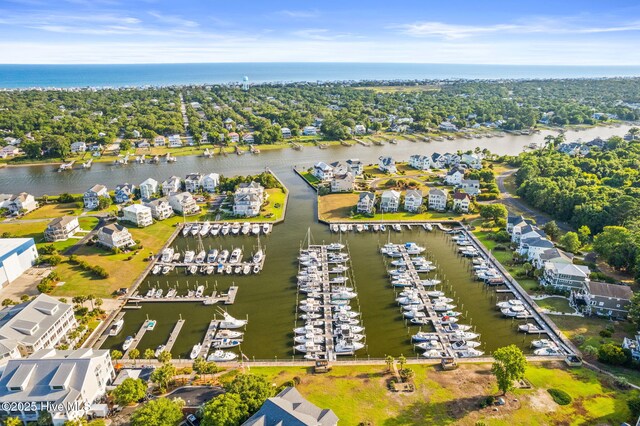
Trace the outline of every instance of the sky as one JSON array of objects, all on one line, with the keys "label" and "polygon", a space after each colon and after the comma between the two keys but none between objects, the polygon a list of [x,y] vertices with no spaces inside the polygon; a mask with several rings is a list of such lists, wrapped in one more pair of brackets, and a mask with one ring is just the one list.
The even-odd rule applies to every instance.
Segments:
[{"label": "sky", "polygon": [[640,2],[636,0],[583,1],[567,0],[480,0],[434,1],[326,0],[313,2],[304,0],[249,0],[241,1],[201,0],[0,0],[0,63],[24,64],[238,62],[366,62],[573,65],[640,65]]}]

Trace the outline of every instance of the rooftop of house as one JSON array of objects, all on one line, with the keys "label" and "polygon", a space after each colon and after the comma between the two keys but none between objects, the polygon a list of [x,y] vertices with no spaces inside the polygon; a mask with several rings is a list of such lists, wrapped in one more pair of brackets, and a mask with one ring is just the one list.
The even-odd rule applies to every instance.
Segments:
[{"label": "rooftop of house", "polygon": [[137,213],[150,211],[150,208],[141,204],[132,204],[122,209],[125,211],[132,212],[137,214]]},{"label": "rooftop of house", "polygon": [[527,238],[521,241],[521,245],[526,245],[530,247],[538,247],[545,248],[543,247],[552,248],[554,247],[554,243],[545,238],[541,237],[530,237],[532,238]]},{"label": "rooftop of house", "polygon": [[587,266],[581,265],[570,264],[553,262],[545,262],[545,270],[552,270],[558,274],[565,275],[573,276],[588,277],[590,273],[590,270]]},{"label": "rooftop of house", "polygon": [[274,397],[268,399],[259,410],[242,425],[245,426],[332,426],[337,424],[339,419],[331,409],[322,409],[306,400],[294,387],[288,387]]},{"label": "rooftop of house", "polygon": [[86,192],[91,192],[98,193],[104,191],[106,191],[106,187],[105,186],[100,184],[97,184],[93,186]]},{"label": "rooftop of house", "polygon": [[75,220],[77,220],[77,217],[73,216],[64,216],[53,219],[48,225],[50,227],[63,227]]},{"label": "rooftop of house", "polygon": [[445,189],[433,188],[429,190],[429,195],[432,196],[441,196],[446,197],[448,193],[449,192]]},{"label": "rooftop of house", "polygon": [[114,223],[107,225],[106,225],[101,228],[99,232],[110,235],[121,232],[126,231],[127,231],[127,228],[119,224]]},{"label": "rooftop of house", "polygon": [[361,192],[359,195],[359,201],[366,200],[368,201],[369,200],[375,199],[375,194],[371,192]]},{"label": "rooftop of house", "polygon": [[633,291],[630,287],[626,285],[616,284],[611,284],[600,282],[596,282],[592,281],[592,282],[587,283],[588,290],[591,295],[596,296],[619,299],[624,300],[630,300],[633,295]]},{"label": "rooftop of house", "polygon": [[452,196],[454,200],[459,200],[470,199],[470,198],[469,194],[465,193],[466,192],[457,191]]},{"label": "rooftop of house", "polygon": [[423,194],[422,190],[412,189],[410,189],[406,191],[405,198],[411,197],[415,197],[419,198],[423,196]]}]

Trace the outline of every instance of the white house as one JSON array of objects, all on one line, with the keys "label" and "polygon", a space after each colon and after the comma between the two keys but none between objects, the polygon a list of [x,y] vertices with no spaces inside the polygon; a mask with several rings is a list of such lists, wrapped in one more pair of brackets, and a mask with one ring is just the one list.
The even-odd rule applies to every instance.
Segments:
[{"label": "white house", "polygon": [[365,126],[361,124],[358,124],[354,126],[354,134],[357,135],[362,135],[366,134],[367,130]]},{"label": "white house", "polygon": [[9,284],[19,277],[27,270],[35,264],[38,258],[38,253],[33,238],[0,238],[0,289]]},{"label": "white house", "polygon": [[385,156],[381,156],[380,158],[379,156],[378,169],[381,171],[386,173],[393,174],[397,173],[397,169],[395,165],[395,160],[391,157]]},{"label": "white house", "polygon": [[442,155],[438,153],[433,153],[431,156],[431,167],[437,169],[441,169],[445,167],[446,163],[445,157]]},{"label": "white house", "polygon": [[73,216],[63,216],[55,219],[50,222],[44,232],[45,240],[51,242],[64,241],[73,236],[80,228],[78,218]]},{"label": "white house", "polygon": [[354,190],[355,180],[354,175],[350,172],[348,172],[344,174],[335,174],[331,181],[330,188],[332,193],[341,192],[350,192]]},{"label": "white house", "polygon": [[467,164],[470,168],[478,170],[482,168],[482,159],[479,155],[475,154],[463,154],[460,159],[460,163]]},{"label": "white house", "polygon": [[419,170],[426,170],[430,168],[431,166],[431,159],[429,156],[421,155],[416,154],[409,157],[409,164],[410,166]]},{"label": "white house", "polygon": [[431,188],[428,194],[428,207],[433,210],[440,211],[444,211],[447,207],[447,203],[448,191],[445,189]]},{"label": "white house", "polygon": [[168,146],[172,148],[178,147],[182,147],[183,145],[180,135],[175,134],[177,135],[171,135],[167,138],[169,139]]},{"label": "white house", "polygon": [[144,205],[150,208],[151,212],[153,218],[157,220],[163,220],[171,217],[174,213],[173,209],[169,203],[166,197],[153,200],[144,203]]},{"label": "white house", "polygon": [[371,192],[363,192],[359,194],[359,199],[356,208],[357,213],[362,213],[369,214],[373,213],[374,208],[376,199],[375,193]]},{"label": "white house", "polygon": [[423,202],[423,194],[421,190],[415,190],[407,190],[405,195],[404,204],[404,209],[409,212],[418,212]]},{"label": "white house", "polygon": [[337,426],[339,419],[332,410],[319,408],[305,399],[294,387],[287,387],[275,396],[267,399],[259,410],[240,426],[269,426],[274,425],[283,426],[287,425],[292,426]]},{"label": "white house", "polygon": [[116,204],[120,204],[125,203],[129,201],[133,193],[135,186],[128,183],[117,185],[114,192],[114,196]]},{"label": "white house", "polygon": [[159,147],[164,146],[166,145],[166,141],[164,136],[156,136],[153,143],[155,147]]},{"label": "white house", "polygon": [[589,282],[590,269],[586,266],[562,263],[546,262],[544,266],[544,273],[540,280],[541,285],[548,285],[562,289],[572,290],[576,288],[581,289]]},{"label": "white house", "polygon": [[351,167],[351,170],[354,175],[354,176],[358,176],[362,175],[364,170],[364,166],[362,162],[358,159],[353,158],[355,159],[349,159],[346,161],[347,165]]},{"label": "white house", "polygon": [[397,191],[391,190],[386,190],[381,194],[381,198],[380,207],[382,212],[397,212],[400,204],[401,193]]},{"label": "white house", "polygon": [[86,143],[81,141],[79,141],[71,143],[70,148],[71,152],[74,153],[83,153],[86,151],[87,147]]},{"label": "white house", "polygon": [[243,142],[249,144],[253,144],[255,141],[254,135],[251,133],[247,133],[242,136],[242,138]]},{"label": "white house", "polygon": [[65,422],[84,419],[91,413],[92,406],[104,397],[107,391],[107,385],[116,377],[108,350],[99,350],[85,348],[72,351],[60,351],[53,349],[41,350],[24,359],[10,360],[0,378],[0,405],[11,407],[14,403],[22,409],[9,412],[24,422],[37,422],[39,415],[40,407],[50,407],[53,426],[62,426]]},{"label": "white house", "polygon": [[317,162],[313,167],[312,174],[320,180],[330,180],[333,176],[333,168],[327,164],[323,162]]},{"label": "white house", "polygon": [[518,247],[516,251],[523,256],[527,256],[528,260],[532,260],[540,256],[544,252],[549,249],[554,247],[554,244],[546,238],[538,236],[528,238],[524,238],[520,239]]},{"label": "white house", "polygon": [[97,208],[99,205],[100,198],[109,198],[108,190],[105,186],[100,184],[96,184],[85,192],[83,196],[84,209],[91,210]]},{"label": "white house", "polygon": [[202,189],[205,191],[210,192],[214,192],[219,184],[220,175],[216,173],[210,173],[204,176],[203,175],[202,184]]},{"label": "white house", "polygon": [[281,130],[282,137],[285,139],[291,138],[292,134],[290,129],[286,127],[282,127]]},{"label": "white house", "polygon": [[543,268],[546,262],[561,263],[573,263],[573,255],[554,247],[555,248],[550,248],[538,254],[533,254],[531,257],[531,261],[534,267],[537,269]]},{"label": "white house", "polygon": [[452,197],[453,201],[453,210],[459,212],[468,213],[471,201],[469,194],[462,192],[454,192]]},{"label": "white house", "polygon": [[265,195],[264,188],[258,183],[254,181],[250,183],[243,183],[239,185],[234,194],[234,198],[233,213],[238,216],[250,217],[259,215],[261,207],[264,202]]},{"label": "white house", "polygon": [[509,214],[507,218],[506,231],[511,234],[513,232],[513,228],[516,226],[524,226],[528,225],[526,220],[523,216],[519,215],[513,215]]},{"label": "white house", "polygon": [[152,178],[148,178],[143,182],[139,185],[140,194],[142,199],[150,199],[158,192],[158,188],[159,184],[156,180]]},{"label": "white house", "polygon": [[229,138],[231,142],[239,142],[239,134],[235,132],[230,132],[228,135]]},{"label": "white house", "polygon": [[3,158],[14,157],[20,154],[20,150],[17,146],[8,145],[3,147],[0,150],[0,158]]},{"label": "white house", "polygon": [[475,196],[479,194],[480,192],[480,182],[479,180],[471,179],[462,179],[460,184],[460,188],[471,196]]},{"label": "white house", "polygon": [[185,190],[192,193],[198,192],[201,189],[203,181],[203,176],[199,173],[191,173],[186,176],[185,181]]},{"label": "white house", "polygon": [[443,131],[450,131],[454,132],[459,130],[458,129],[455,125],[448,121],[444,121],[439,125],[439,129]]},{"label": "white house", "polygon": [[164,196],[168,196],[170,193],[177,192],[181,189],[181,182],[180,178],[176,176],[172,176],[167,180],[162,183],[162,192]]},{"label": "white house", "polygon": [[12,214],[25,214],[30,212],[38,208],[39,206],[38,202],[35,200],[34,196],[25,192],[16,195],[12,195],[8,201],[7,207]]},{"label": "white house", "polygon": [[122,209],[123,213],[123,220],[135,224],[139,227],[145,227],[151,225],[153,222],[152,213],[150,208],[146,206],[139,204],[132,204]]},{"label": "white house", "polygon": [[450,169],[446,175],[444,179],[445,183],[449,185],[460,185],[464,176],[464,171],[457,168],[458,167],[453,167],[455,168]]},{"label": "white house", "polygon": [[519,243],[522,239],[541,238],[546,238],[545,232],[534,225],[531,225],[525,222],[524,223],[513,226],[511,235],[513,243]]},{"label": "white house", "polygon": [[317,131],[316,127],[312,126],[305,126],[303,129],[303,135],[308,136],[313,136],[317,135]]},{"label": "white house", "polygon": [[101,228],[97,234],[97,240],[98,244],[111,249],[115,248],[122,249],[135,245],[135,241],[127,228],[119,224],[111,223],[113,224],[106,225]]},{"label": "white house", "polygon": [[200,211],[200,207],[197,204],[191,193],[187,192],[177,192],[175,193],[171,193],[168,198],[168,201],[170,205],[177,214],[184,215],[192,215],[197,213]]}]

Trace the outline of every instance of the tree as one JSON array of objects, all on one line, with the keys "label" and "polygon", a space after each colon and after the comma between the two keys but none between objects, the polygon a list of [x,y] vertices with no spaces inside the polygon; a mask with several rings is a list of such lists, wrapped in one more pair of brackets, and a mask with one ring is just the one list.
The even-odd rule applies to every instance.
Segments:
[{"label": "tree", "polygon": [[111,351],[111,356],[112,360],[116,361],[122,358],[123,357],[123,353],[119,350],[115,349]]},{"label": "tree", "polygon": [[568,232],[560,238],[560,244],[567,250],[572,253],[576,253],[581,247],[581,242],[577,233],[572,231]]},{"label": "tree", "polygon": [[144,359],[148,359],[146,360],[153,359],[155,356],[155,352],[153,349],[149,348],[146,348],[144,352]]},{"label": "tree", "polygon": [[202,410],[203,415],[201,425],[204,426],[235,426],[241,423],[250,413],[245,412],[243,406],[240,396],[234,393],[225,393],[214,398],[205,404]]},{"label": "tree", "polygon": [[50,413],[46,411],[39,411],[36,423],[39,426],[48,426],[52,425],[52,417]]},{"label": "tree", "polygon": [[22,420],[21,420],[17,417],[10,417],[6,419],[4,423],[7,426],[23,426],[24,424]]},{"label": "tree", "polygon": [[579,227],[577,233],[582,246],[587,245],[590,239],[591,231],[589,227],[586,225],[582,225],[584,226]]},{"label": "tree", "polygon": [[480,216],[487,220],[491,220],[494,222],[496,222],[507,217],[508,212],[505,206],[501,204],[493,203],[495,204],[488,204],[480,206]]},{"label": "tree", "polygon": [[166,351],[162,351],[158,356],[157,358],[161,363],[165,364],[170,362],[172,358],[172,354],[170,352]]},{"label": "tree", "polygon": [[387,370],[390,371],[391,371],[392,366],[395,361],[394,357],[390,355],[389,355],[385,357],[385,362],[387,366]]},{"label": "tree", "polygon": [[168,398],[160,398],[148,402],[134,412],[131,417],[131,426],[146,426],[153,425],[170,426],[177,425],[181,422],[183,417],[182,408],[185,402],[179,398],[170,399]]},{"label": "tree", "polygon": [[640,416],[640,397],[636,396],[637,397],[632,397],[626,401],[629,409],[631,412],[633,417],[636,418]]},{"label": "tree", "polygon": [[494,361],[492,368],[492,372],[496,377],[498,384],[498,388],[502,391],[503,395],[511,389],[514,381],[520,380],[524,377],[527,361],[522,351],[515,345],[510,345],[498,349],[493,353]]},{"label": "tree", "polygon": [[101,210],[103,210],[111,206],[112,204],[112,199],[109,197],[99,197],[98,209]]},{"label": "tree", "polygon": [[595,236],[593,246],[595,251],[605,259],[608,264],[617,269],[629,269],[635,265],[638,254],[638,248],[634,239],[633,233],[627,228],[620,226],[606,226],[601,233]]},{"label": "tree", "polygon": [[234,379],[227,388],[227,392],[235,393],[239,395],[246,413],[252,413],[258,410],[262,404],[266,401],[266,399],[272,396],[272,387],[270,383],[268,383],[264,377],[251,374],[242,374],[235,377]]},{"label": "tree", "polygon": [[559,233],[559,228],[555,221],[552,220],[543,225],[542,229],[551,239],[555,239]]},{"label": "tree", "polygon": [[607,343],[600,346],[598,350],[598,360],[604,363],[615,365],[621,365],[627,362],[628,358],[622,347],[611,343]]},{"label": "tree", "polygon": [[134,365],[136,365],[136,360],[139,358],[140,354],[140,350],[136,348],[129,350],[129,358],[134,361]]},{"label": "tree", "polygon": [[171,364],[167,363],[157,368],[151,373],[150,380],[157,385],[161,392],[165,392],[167,388],[173,379],[176,373],[175,367]]},{"label": "tree", "polygon": [[147,388],[146,383],[141,379],[127,378],[111,392],[117,404],[124,405],[128,405],[141,399],[145,396]]},{"label": "tree", "polygon": [[405,356],[401,354],[398,358],[397,360],[400,368],[400,370],[404,369],[404,365],[405,365],[407,361],[406,357],[403,357]]}]

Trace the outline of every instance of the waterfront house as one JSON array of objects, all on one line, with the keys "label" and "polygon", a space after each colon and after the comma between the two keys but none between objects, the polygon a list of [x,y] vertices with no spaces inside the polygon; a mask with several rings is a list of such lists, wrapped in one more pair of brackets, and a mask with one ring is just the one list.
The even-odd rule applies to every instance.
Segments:
[{"label": "waterfront house", "polygon": [[264,188],[257,182],[253,181],[250,183],[243,183],[239,185],[234,194],[234,198],[233,213],[238,216],[250,217],[259,215],[261,207],[264,202],[265,195]]},{"label": "waterfront house", "polygon": [[38,208],[40,204],[36,201],[34,196],[25,192],[16,195],[12,195],[9,199],[6,207],[11,213],[15,215],[28,213]]},{"label": "waterfront house", "polygon": [[522,256],[526,256],[529,261],[531,261],[537,257],[538,257],[545,251],[551,248],[555,248],[553,242],[544,237],[538,236],[532,236],[534,237],[524,238],[520,239],[518,247],[515,251]]},{"label": "waterfront house", "polygon": [[410,156],[409,160],[409,164],[410,166],[419,170],[426,170],[430,168],[431,166],[431,159],[429,156],[421,155],[416,155],[418,154]]},{"label": "waterfront house", "polygon": [[618,320],[627,318],[629,307],[633,296],[633,292],[629,286],[621,284],[612,284],[590,281],[581,289],[572,290],[570,297],[570,303],[582,312],[588,315],[596,315]]},{"label": "waterfront house", "polygon": [[536,254],[534,253],[531,257],[531,262],[533,266],[537,269],[543,268],[546,262],[563,263],[573,263],[573,255],[554,247],[543,251],[542,253]]},{"label": "waterfront house", "polygon": [[208,174],[203,176],[202,183],[202,189],[205,191],[210,192],[214,192],[217,187],[219,184],[219,174],[215,173],[210,173]]},{"label": "waterfront house", "polygon": [[405,195],[404,204],[404,210],[410,212],[418,212],[423,202],[423,194],[421,190],[410,189],[406,191]]},{"label": "waterfront house", "polygon": [[441,169],[445,167],[445,157],[442,155],[438,153],[433,153],[431,156],[431,167],[435,169]]},{"label": "waterfront house", "polygon": [[317,134],[317,128],[313,126],[305,126],[303,129],[303,135],[306,136],[316,136]]},{"label": "waterfront house", "polygon": [[175,135],[171,135],[168,137],[169,143],[168,141],[168,146],[171,148],[182,147],[183,145],[180,135],[176,134]]},{"label": "waterfront house", "polygon": [[582,145],[581,141],[576,141],[572,142],[564,142],[560,143],[557,147],[557,150],[562,153],[566,154],[570,156],[576,156],[581,153],[580,152]]},{"label": "waterfront house", "polygon": [[15,358],[24,357],[42,349],[49,349],[66,340],[67,334],[78,326],[72,304],[61,302],[57,299],[45,294],[41,294],[30,301],[6,307],[0,311],[0,364],[6,363],[9,358]]},{"label": "waterfront house", "polygon": [[[0,378],[0,405],[22,404],[26,407],[35,406],[48,408],[53,426],[61,426],[67,422],[76,422],[87,418],[92,412],[93,404],[101,400],[106,394],[108,384],[116,377],[109,351],[87,348],[72,350],[43,349],[32,354],[29,358],[10,360]],[[25,423],[36,423],[40,416],[40,409],[23,409],[9,412]]]},{"label": "waterfront house", "polygon": [[151,225],[153,222],[151,209],[149,207],[139,204],[132,204],[122,209],[123,215],[123,220],[134,224],[139,227],[145,227]]},{"label": "waterfront house", "polygon": [[460,191],[456,191],[452,196],[453,201],[453,205],[452,207],[454,211],[464,213],[468,213],[471,201],[469,194]]},{"label": "waterfront house", "polygon": [[334,174],[330,184],[330,189],[332,193],[341,192],[349,192],[353,191],[355,183],[355,179],[352,173],[350,171],[342,174]]},{"label": "waterfront house", "polygon": [[134,129],[132,132],[133,139],[134,138],[140,138],[141,136],[141,135],[140,131]]},{"label": "waterfront house", "polygon": [[361,124],[358,124],[354,126],[354,134],[357,135],[362,135],[366,134],[367,130],[365,126]]},{"label": "waterfront house", "polygon": [[448,171],[444,179],[445,183],[449,185],[454,185],[452,186],[460,185],[464,176],[464,171],[456,167],[454,167]]},{"label": "waterfront house", "polygon": [[448,121],[443,121],[439,126],[439,130],[446,131],[454,132],[459,130],[458,129],[457,126]]},{"label": "waterfront house", "polygon": [[327,164],[323,162],[319,162],[314,165],[312,171],[313,175],[320,180],[330,180],[333,176],[333,168]]},{"label": "waterfront house", "polygon": [[116,204],[120,204],[125,203],[129,201],[133,193],[135,186],[128,183],[124,183],[116,186],[115,191],[115,196],[114,196]]},{"label": "waterfront house", "polygon": [[359,197],[356,209],[357,213],[371,214],[374,212],[374,208],[376,199],[375,193],[371,192],[360,192]]},{"label": "waterfront house", "polygon": [[475,196],[479,194],[480,192],[480,182],[479,180],[471,179],[462,179],[459,187],[471,196]]},{"label": "waterfront house", "polygon": [[186,176],[185,181],[185,190],[189,192],[194,193],[198,192],[202,188],[203,178],[202,173],[191,173]]},{"label": "waterfront house", "polygon": [[397,212],[400,204],[400,200],[401,194],[399,191],[390,190],[386,190],[381,194],[380,201],[380,206],[381,212]]},{"label": "waterfront house", "polygon": [[347,165],[351,167],[351,170],[354,175],[354,176],[358,176],[362,175],[364,170],[364,166],[362,162],[358,159],[353,158],[355,159],[349,159],[346,161]]},{"label": "waterfront house", "polygon": [[523,216],[519,215],[513,215],[509,214],[507,218],[506,229],[507,232],[511,234],[513,232],[513,228],[517,226],[522,227],[520,226],[524,226],[528,225],[526,220]]},{"label": "waterfront house", "polygon": [[162,192],[164,196],[167,196],[171,193],[180,191],[181,187],[181,182],[180,178],[176,176],[171,176],[168,180],[163,182],[162,185]]},{"label": "waterfront house", "polygon": [[86,151],[87,147],[86,143],[81,141],[77,141],[70,144],[70,149],[72,153],[83,153]]},{"label": "waterfront house", "polygon": [[9,157],[14,157],[20,154],[20,150],[17,146],[8,145],[3,147],[0,150],[0,158],[1,158],[5,159]]},{"label": "waterfront house", "polygon": [[460,162],[469,166],[469,168],[475,169],[478,170],[482,168],[482,159],[479,155],[475,154],[463,154],[460,158]]},{"label": "waterfront house", "polygon": [[287,387],[275,396],[267,399],[258,411],[242,424],[242,426],[337,426],[339,420],[332,410],[319,408],[305,399],[294,387]]},{"label": "waterfront house", "polygon": [[286,127],[282,127],[281,130],[281,132],[283,139],[287,139],[292,137],[292,134],[290,129]]},{"label": "waterfront house", "polygon": [[153,143],[155,147],[163,147],[166,145],[166,141],[164,136],[156,136]]},{"label": "waterfront house", "polygon": [[38,252],[33,238],[0,238],[0,289],[14,281],[30,268],[35,265],[38,259]]},{"label": "waterfront house", "polygon": [[143,139],[137,142],[137,147],[140,148],[150,148],[151,146],[149,142],[145,139]]},{"label": "waterfront house", "polygon": [[544,273],[540,280],[540,284],[544,286],[551,286],[556,288],[565,290],[580,289],[584,288],[589,281],[590,269],[586,266],[562,263],[546,262],[544,265]]},{"label": "waterfront house", "polygon": [[247,133],[242,136],[243,142],[249,144],[253,144],[255,141],[254,135],[251,133]]},{"label": "waterfront house", "polygon": [[80,229],[78,218],[73,216],[63,216],[55,219],[50,222],[44,232],[45,240],[49,242],[64,241],[74,236]]},{"label": "waterfront house", "polygon": [[511,234],[513,244],[514,243],[518,243],[520,240],[525,239],[537,237],[546,238],[546,233],[535,225],[530,224],[526,221],[513,226]]},{"label": "waterfront house", "polygon": [[387,156],[381,156],[380,158],[379,156],[378,169],[381,171],[385,173],[393,174],[397,173],[397,169],[395,164],[395,160],[391,157]]},{"label": "waterfront house", "polygon": [[228,135],[229,138],[231,142],[239,142],[239,134],[235,132],[230,132]]},{"label": "waterfront house", "polygon": [[100,198],[110,198],[107,188],[103,185],[99,184],[96,184],[89,189],[84,193],[83,198],[84,208],[88,210],[96,209],[99,205]]},{"label": "waterfront house", "polygon": [[192,215],[198,213],[200,209],[195,200],[190,192],[175,192],[168,195],[168,201],[171,207],[172,207],[176,214],[183,215]]},{"label": "waterfront house", "polygon": [[461,158],[458,154],[454,153],[448,153],[448,152],[443,155],[445,164],[447,166],[460,166],[460,158]]},{"label": "waterfront house", "polygon": [[448,192],[446,189],[432,188],[428,194],[428,207],[433,210],[440,211],[445,211],[447,207]]},{"label": "waterfront house", "polygon": [[152,200],[144,203],[144,205],[150,208],[152,217],[157,220],[163,220],[171,217],[174,213],[173,209],[169,203],[167,198],[165,197]]},{"label": "waterfront house", "polygon": [[135,245],[135,241],[127,228],[119,224],[113,223],[102,227],[97,234],[97,243],[105,247],[112,249],[116,248],[119,249],[123,249]]},{"label": "waterfront house", "polygon": [[148,178],[143,182],[139,185],[140,195],[142,199],[151,199],[158,191],[158,182],[152,178]]}]

